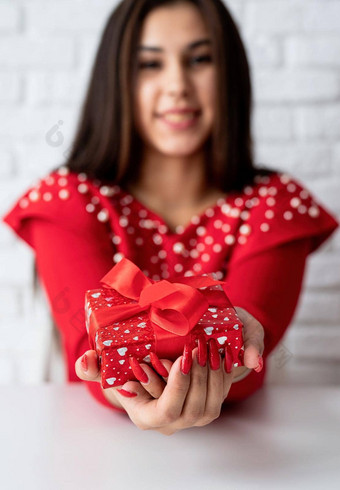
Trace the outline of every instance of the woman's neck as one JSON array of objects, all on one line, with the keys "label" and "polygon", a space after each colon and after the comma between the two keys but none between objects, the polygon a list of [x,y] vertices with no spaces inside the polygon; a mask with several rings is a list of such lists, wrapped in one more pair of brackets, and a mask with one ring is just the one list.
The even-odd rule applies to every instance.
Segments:
[{"label": "woman's neck", "polygon": [[197,205],[204,200],[209,192],[209,186],[207,182],[204,155],[200,154],[196,156],[188,158],[174,158],[161,156],[145,159],[142,163],[139,181],[134,184],[129,186],[129,190],[138,198],[147,198],[149,202],[152,202],[159,207],[163,207],[174,210],[186,207],[192,207]]}]

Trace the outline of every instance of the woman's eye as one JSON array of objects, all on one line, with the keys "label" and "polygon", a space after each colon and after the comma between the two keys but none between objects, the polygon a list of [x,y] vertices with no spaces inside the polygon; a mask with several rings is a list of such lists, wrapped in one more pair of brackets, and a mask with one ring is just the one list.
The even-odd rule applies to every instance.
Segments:
[{"label": "woman's eye", "polygon": [[[160,63],[155,61],[151,61],[147,62],[143,62],[139,63],[139,68],[144,69],[149,69],[156,68],[160,66]],[[207,56],[194,57],[190,59],[190,63],[193,64],[205,62],[210,62],[212,59],[210,55],[205,55]]]}]

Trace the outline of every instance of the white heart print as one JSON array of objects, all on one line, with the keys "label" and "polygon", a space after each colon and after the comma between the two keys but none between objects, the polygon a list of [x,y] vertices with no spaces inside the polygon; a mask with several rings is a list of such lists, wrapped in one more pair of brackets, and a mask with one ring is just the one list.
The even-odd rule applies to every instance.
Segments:
[{"label": "white heart print", "polygon": [[215,314],[211,316],[214,318],[217,318],[218,316],[219,315]]},{"label": "white heart print", "polygon": [[122,347],[122,348],[117,349],[117,353],[118,352],[120,356],[124,356],[127,350],[127,348],[126,347]]},{"label": "white heart print", "polygon": [[113,385],[113,384],[116,380],[118,378],[114,377],[110,377],[112,378],[107,378],[106,381],[109,385]]},{"label": "white heart print", "polygon": [[97,293],[95,293],[91,295],[93,298],[97,298],[102,294],[99,292]]},{"label": "white heart print", "polygon": [[232,327],[236,330],[240,329],[239,328],[239,325],[237,324],[236,324]]},{"label": "white heart print", "polygon": [[121,364],[121,365],[125,363],[125,360],[119,360],[119,364]]},{"label": "white heart print", "polygon": [[211,335],[214,328],[215,327],[208,327],[204,328],[204,330],[205,331],[207,335]]},{"label": "white heart print", "polygon": [[227,337],[225,336],[221,337],[219,337],[217,338],[218,342],[220,345],[224,344],[227,339]]},{"label": "white heart print", "polygon": [[151,347],[151,344],[147,344],[146,346],[145,344],[146,349],[148,349],[148,351]]},{"label": "white heart print", "polygon": [[217,310],[216,308],[208,308],[208,311],[215,313]]},{"label": "white heart print", "polygon": [[107,340],[102,343],[106,346],[110,346],[113,341],[114,340]]}]

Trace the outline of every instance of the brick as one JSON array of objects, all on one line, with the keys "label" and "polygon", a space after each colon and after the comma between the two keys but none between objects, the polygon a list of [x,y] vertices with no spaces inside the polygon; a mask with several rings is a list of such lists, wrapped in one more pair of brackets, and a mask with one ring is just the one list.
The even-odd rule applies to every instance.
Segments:
[{"label": "brick", "polygon": [[306,288],[315,288],[319,289],[326,288],[340,288],[340,259],[337,255],[331,254],[324,255],[320,253],[321,247],[319,251],[309,256],[306,271],[304,284]]},{"label": "brick", "polygon": [[332,324],[340,324],[340,303],[339,299],[340,295],[340,290],[335,291],[321,292],[305,291],[302,300],[299,305],[298,309],[294,318],[294,323],[300,326],[300,324],[316,325],[321,324],[327,325]]},{"label": "brick", "polygon": [[271,385],[285,385],[289,386],[296,385],[308,386],[329,385],[334,385],[338,386],[340,375],[340,364],[334,361],[301,359],[293,357],[291,359],[287,364],[282,367],[277,367],[275,360],[275,352],[267,361],[267,373],[266,384]]},{"label": "brick", "polygon": [[243,35],[243,40],[246,46],[248,58],[251,66],[255,66],[257,69],[263,67],[279,67],[282,63],[283,59],[282,54],[282,50],[278,39],[273,36],[261,33],[257,33],[249,36]]},{"label": "brick", "polygon": [[11,249],[2,252],[0,258],[0,269],[2,272],[0,279],[0,287],[9,286],[31,286],[33,281],[32,276],[32,271],[33,253],[31,248],[25,242],[18,238],[15,246]]},{"label": "brick", "polygon": [[64,135],[64,140],[71,137],[75,128],[78,114],[74,109],[64,106],[52,104],[54,105],[33,108],[28,106],[11,108],[5,107],[2,108],[2,116],[0,120],[0,133],[3,137],[12,138],[15,142],[15,146],[19,141],[24,144],[32,142],[32,144],[38,142],[42,145],[48,145],[46,138],[56,141],[55,135],[48,136],[48,132],[53,130],[54,127],[60,120],[63,121],[62,127],[62,131]]},{"label": "brick", "polygon": [[300,138],[309,139],[319,139],[325,141],[335,141],[340,140],[340,119],[339,115],[340,111],[340,103],[333,103],[331,104],[327,104],[304,107],[298,107],[295,112],[297,136]]},{"label": "brick", "polygon": [[15,32],[19,29],[20,25],[20,20],[21,14],[19,5],[12,2],[2,2],[0,5],[0,33],[10,33]]},{"label": "brick", "polygon": [[246,32],[260,32],[280,34],[284,34],[297,31],[300,25],[302,12],[299,3],[295,0],[277,0],[273,2],[272,0],[258,0],[255,2],[247,2],[245,6],[244,23]]},{"label": "brick", "polygon": [[301,36],[290,37],[284,41],[284,48],[285,58],[288,64],[294,66],[305,66],[336,67],[340,67],[340,59],[339,55],[340,49],[340,39],[333,36],[326,36],[328,35],[308,37],[305,38]]},{"label": "brick", "polygon": [[302,28],[305,32],[333,32],[337,34],[339,33],[340,5],[338,0],[329,0],[325,1],[317,0],[313,0],[305,3]]},{"label": "brick", "polygon": [[329,145],[311,142],[306,143],[292,142],[289,145],[278,142],[274,143],[264,142],[256,142],[255,150],[256,156],[256,161],[262,162],[266,162],[270,168],[280,169],[290,173],[294,177],[304,181],[308,176],[312,179],[319,177],[323,177],[330,173],[332,167],[331,152]]},{"label": "brick", "polygon": [[266,107],[258,107],[254,112],[254,136],[256,140],[269,140],[288,141],[293,138],[293,116],[290,109],[282,107]]},{"label": "brick", "polygon": [[316,200],[319,200],[331,213],[339,215],[340,213],[340,197],[339,193],[340,183],[340,177],[335,175],[333,178],[331,175],[326,177],[308,181],[308,185],[311,191],[314,195]]},{"label": "brick", "polygon": [[70,104],[77,109],[84,97],[87,86],[87,78],[79,73],[67,72],[61,72],[50,73],[42,72],[33,72],[27,74],[27,102],[31,105],[45,105],[54,103]]},{"label": "brick", "polygon": [[292,351],[292,354],[300,359],[330,360],[339,361],[340,359],[340,324],[335,327],[326,327],[320,323],[320,327],[294,329],[290,334],[292,341],[290,347]]},{"label": "brick", "polygon": [[30,32],[47,32],[51,33],[72,32],[96,32],[102,30],[106,21],[113,10],[117,1],[101,0],[100,2],[93,0],[68,2],[67,0],[57,2],[35,1],[30,2],[25,5],[27,25]]},{"label": "brick", "polygon": [[42,68],[52,70],[57,70],[61,68],[72,68],[75,63],[75,47],[73,39],[69,39],[64,37],[49,36],[36,38],[23,36],[18,37],[8,37],[1,40],[0,47],[0,68]]},{"label": "brick", "polygon": [[22,98],[22,84],[21,75],[17,73],[8,73],[0,72],[0,104],[11,104],[18,103]]},{"label": "brick", "polygon": [[340,86],[337,71],[324,72],[314,69],[302,69],[267,70],[262,69],[254,73],[253,79],[254,93],[257,102],[273,102],[277,103],[284,102],[313,102],[332,101],[340,97]]},{"label": "brick", "polygon": [[38,139],[37,138],[17,144],[16,149],[16,154],[18,170],[19,173],[22,177],[35,179],[37,180],[50,172],[50,170],[60,164],[60,162],[66,160],[64,155],[70,143],[70,135],[69,139],[63,138],[60,146],[51,146],[47,143],[45,134],[45,138]]},{"label": "brick", "polygon": [[9,150],[11,149],[0,148],[0,177],[5,178],[7,178],[14,177],[15,173],[15,169],[14,160],[15,162],[13,151]]}]

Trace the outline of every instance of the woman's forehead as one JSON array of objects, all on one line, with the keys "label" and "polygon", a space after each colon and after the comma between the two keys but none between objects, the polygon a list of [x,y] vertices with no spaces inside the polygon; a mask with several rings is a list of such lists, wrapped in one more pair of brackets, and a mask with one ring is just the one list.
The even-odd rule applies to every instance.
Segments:
[{"label": "woman's forehead", "polygon": [[208,38],[208,31],[200,12],[194,5],[184,3],[172,6],[162,7],[157,8],[150,12],[145,19],[141,31],[139,45],[145,47],[151,47],[153,52],[158,52],[176,44],[183,48],[189,48],[189,45],[196,41]]}]

